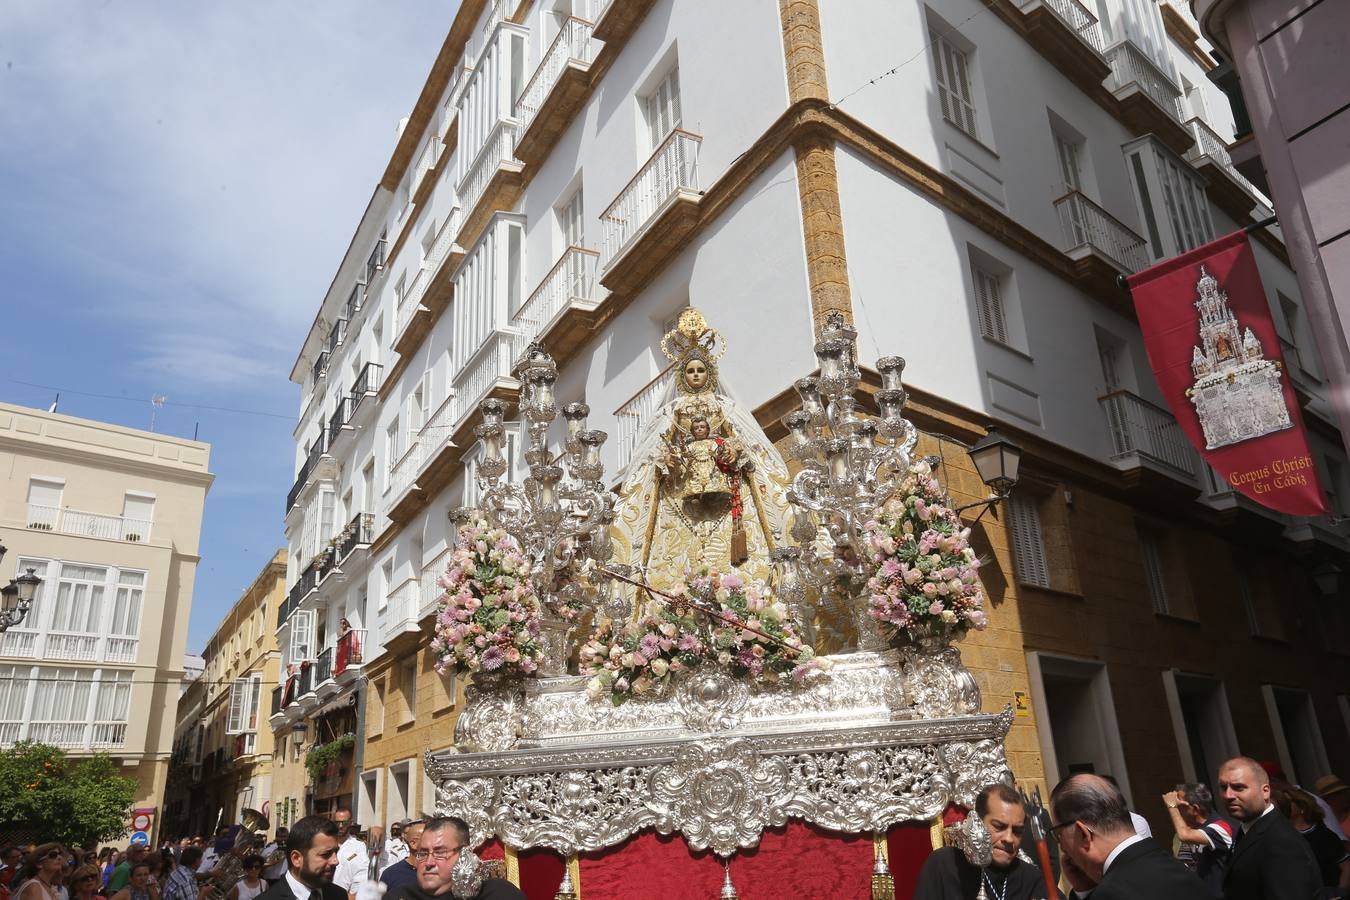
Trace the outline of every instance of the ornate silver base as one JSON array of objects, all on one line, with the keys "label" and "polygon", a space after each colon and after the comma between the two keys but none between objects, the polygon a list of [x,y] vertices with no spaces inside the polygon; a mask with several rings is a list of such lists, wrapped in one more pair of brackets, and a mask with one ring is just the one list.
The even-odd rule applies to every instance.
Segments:
[{"label": "ornate silver base", "polygon": [[712,670],[692,673],[663,697],[635,699],[619,707],[586,696],[584,677],[552,678],[471,690],[456,729],[457,748],[426,755],[426,772],[437,785],[437,811],[461,816],[469,823],[474,843],[493,836],[516,848],[549,847],[564,855],[612,847],[643,828],[682,833],[694,849],[712,848],[721,857],[758,844],[761,832],[795,818],[844,833],[883,831],[904,820],[928,820],[952,801],[969,805],[980,788],[995,780],[1011,781],[1002,745],[1013,713],[981,714],[978,689],[954,649],[935,654],[857,653],[831,658],[835,665],[806,684],[756,688]]}]

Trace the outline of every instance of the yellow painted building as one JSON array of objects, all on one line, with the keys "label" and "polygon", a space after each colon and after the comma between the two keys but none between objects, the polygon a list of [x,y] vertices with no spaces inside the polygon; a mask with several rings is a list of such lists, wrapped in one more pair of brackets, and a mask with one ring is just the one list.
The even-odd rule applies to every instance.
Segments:
[{"label": "yellow painted building", "polygon": [[208,471],[210,447],[205,443],[0,403],[0,541],[6,548],[6,578],[31,569],[43,580],[28,618],[0,636],[0,746],[27,739],[53,744],[75,756],[104,751],[138,781],[136,807],[161,807],[172,747],[174,714],[184,670],[185,645],[192,602],[204,500],[214,476]]},{"label": "yellow painted building", "polygon": [[276,796],[284,796],[285,784],[278,784],[274,771],[274,734],[266,724],[267,706],[274,686],[278,683],[279,658],[272,621],[285,595],[285,552],[278,551],[221,621],[203,649],[204,672],[180,698],[176,728],[175,759],[165,820],[177,834],[212,834],[217,823],[236,824],[243,809],[252,808],[271,816]]}]

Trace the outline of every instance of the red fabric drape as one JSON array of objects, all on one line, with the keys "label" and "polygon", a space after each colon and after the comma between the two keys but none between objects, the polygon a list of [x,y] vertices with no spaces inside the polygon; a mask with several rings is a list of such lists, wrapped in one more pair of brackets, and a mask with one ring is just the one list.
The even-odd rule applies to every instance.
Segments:
[{"label": "red fabric drape", "polygon": [[539,848],[520,852],[519,858],[520,888],[530,900],[552,900],[563,876],[564,862],[560,854],[548,849]]}]

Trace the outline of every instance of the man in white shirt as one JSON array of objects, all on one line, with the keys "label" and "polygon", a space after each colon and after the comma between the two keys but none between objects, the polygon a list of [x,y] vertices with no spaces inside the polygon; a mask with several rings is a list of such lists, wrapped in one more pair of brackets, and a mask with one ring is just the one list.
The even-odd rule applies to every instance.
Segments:
[{"label": "man in white shirt", "polygon": [[269,884],[274,884],[285,876],[288,866],[285,850],[288,836],[288,829],[283,826],[276,830],[275,840],[264,847],[261,853],[265,859],[280,851],[279,857],[276,863],[264,869],[263,877]]},{"label": "man in white shirt", "polygon": [[332,814],[332,821],[338,826],[340,843],[337,867],[332,882],[347,892],[350,898],[355,898],[356,889],[358,885],[369,877],[369,858],[366,843],[357,836],[360,827],[354,824],[351,809],[341,809]]}]

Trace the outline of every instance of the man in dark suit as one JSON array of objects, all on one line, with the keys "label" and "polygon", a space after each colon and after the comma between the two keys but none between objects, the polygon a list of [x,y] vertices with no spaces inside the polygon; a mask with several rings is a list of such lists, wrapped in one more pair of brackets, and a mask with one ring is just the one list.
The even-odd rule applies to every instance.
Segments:
[{"label": "man in dark suit", "polygon": [[1119,790],[1098,775],[1079,774],[1061,781],[1051,794],[1050,804],[1055,823],[1051,829],[1059,840],[1066,875],[1073,887],[1075,896],[1083,896],[1090,890],[1092,900],[1195,900],[1206,897],[1205,888],[1196,875],[1168,853],[1151,838],[1137,834],[1125,801]]},{"label": "man in dark suit", "polygon": [[1270,801],[1270,786],[1268,774],[1257,761],[1246,757],[1237,757],[1227,761],[1220,767],[1218,780],[1219,792],[1227,812],[1240,826],[1224,879],[1224,892],[1227,900],[1313,900],[1321,895],[1321,883],[1316,862],[1306,840],[1292,827]]},{"label": "man in dark suit", "polygon": [[[462,853],[469,851],[469,830],[465,821],[452,817],[434,817],[426,820],[417,848],[412,854],[417,872],[417,883],[396,888],[387,893],[384,900],[450,900],[452,888],[451,874]],[[483,881],[477,896],[478,900],[526,900],[526,896],[506,879],[488,878]]]},{"label": "man in dark suit", "polygon": [[286,843],[287,869],[285,875],[259,896],[258,900],[348,900],[346,891],[331,882],[337,865],[340,842],[338,826],[326,817],[316,815],[301,819],[290,828]]}]

